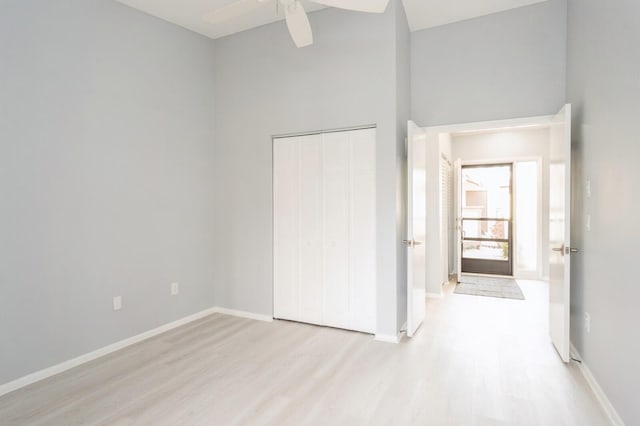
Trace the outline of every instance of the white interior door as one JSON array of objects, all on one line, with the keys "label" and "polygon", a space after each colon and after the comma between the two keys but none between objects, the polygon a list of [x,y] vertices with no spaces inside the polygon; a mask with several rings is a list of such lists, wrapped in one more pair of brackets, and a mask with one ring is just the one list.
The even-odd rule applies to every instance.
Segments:
[{"label": "white interior door", "polygon": [[407,216],[407,231],[405,243],[408,251],[407,264],[407,336],[412,338],[423,321],[425,316],[426,272],[426,251],[425,247],[426,235],[426,133],[410,120],[408,126],[407,157],[408,166],[407,191],[408,197]]},{"label": "white interior door", "polygon": [[323,324],[340,328],[348,328],[349,312],[349,254],[350,250],[349,231],[350,214],[349,207],[350,192],[349,183],[349,134],[345,132],[336,132],[323,135],[324,161],[324,195],[323,199],[324,211],[324,247]]},{"label": "white interior door", "polygon": [[566,105],[552,120],[550,135],[550,182],[549,205],[549,242],[550,246],[549,257],[549,323],[551,339],[559,354],[564,362],[570,362],[570,255],[576,250],[571,248],[570,228],[571,184],[571,105]]},{"label": "white interior door", "polygon": [[454,201],[456,216],[456,221],[455,230],[456,234],[455,243],[456,245],[454,250],[456,261],[455,269],[456,269],[457,282],[460,282],[462,250],[462,213],[462,164],[461,159],[456,159],[454,165]]}]

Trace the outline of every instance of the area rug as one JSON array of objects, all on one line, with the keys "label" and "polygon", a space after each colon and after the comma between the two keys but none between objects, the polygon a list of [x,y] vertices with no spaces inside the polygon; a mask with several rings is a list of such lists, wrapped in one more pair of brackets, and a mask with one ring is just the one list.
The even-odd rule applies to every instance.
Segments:
[{"label": "area rug", "polygon": [[477,277],[473,276],[461,276],[461,282],[457,284],[454,293],[470,295],[524,300],[525,298],[521,289],[514,279],[502,278]]}]

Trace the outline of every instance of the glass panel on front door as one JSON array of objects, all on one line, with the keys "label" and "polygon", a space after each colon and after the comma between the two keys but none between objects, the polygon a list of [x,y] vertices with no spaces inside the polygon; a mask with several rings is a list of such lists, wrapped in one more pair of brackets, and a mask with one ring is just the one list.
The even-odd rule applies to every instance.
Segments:
[{"label": "glass panel on front door", "polygon": [[462,273],[473,273],[503,275],[512,275],[512,164],[494,164],[484,165],[462,166]]}]

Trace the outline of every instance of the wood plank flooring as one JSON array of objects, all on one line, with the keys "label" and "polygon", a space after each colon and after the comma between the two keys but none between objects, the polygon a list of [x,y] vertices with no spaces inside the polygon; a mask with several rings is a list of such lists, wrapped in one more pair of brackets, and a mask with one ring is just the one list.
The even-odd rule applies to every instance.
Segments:
[{"label": "wood plank flooring", "polygon": [[605,425],[609,423],[576,366],[562,364],[547,336],[546,284],[538,282],[519,281],[527,299],[523,301],[453,294],[449,285],[445,299],[427,301],[427,318],[416,337],[396,345],[374,341],[370,335],[281,321],[266,323],[216,314],[7,395],[0,399],[0,425],[363,425]]}]

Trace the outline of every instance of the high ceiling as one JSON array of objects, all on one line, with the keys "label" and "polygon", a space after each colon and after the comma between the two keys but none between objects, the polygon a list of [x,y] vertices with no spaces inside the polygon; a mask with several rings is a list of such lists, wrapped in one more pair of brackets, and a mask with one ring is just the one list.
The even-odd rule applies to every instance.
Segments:
[{"label": "high ceiling", "polygon": [[[284,18],[282,11],[276,11],[276,0],[115,0],[119,2],[201,34],[214,39],[246,30],[280,20]],[[403,0],[405,7],[410,28],[415,31],[481,16],[527,5],[541,2],[547,0]],[[249,13],[236,18],[226,19],[224,8],[230,4],[239,2],[255,2],[260,4]],[[305,8],[309,12],[322,9],[320,5],[315,4],[308,0],[301,0]],[[216,19],[215,23],[206,22],[204,17],[209,14],[216,15],[216,10],[221,19]]]}]

